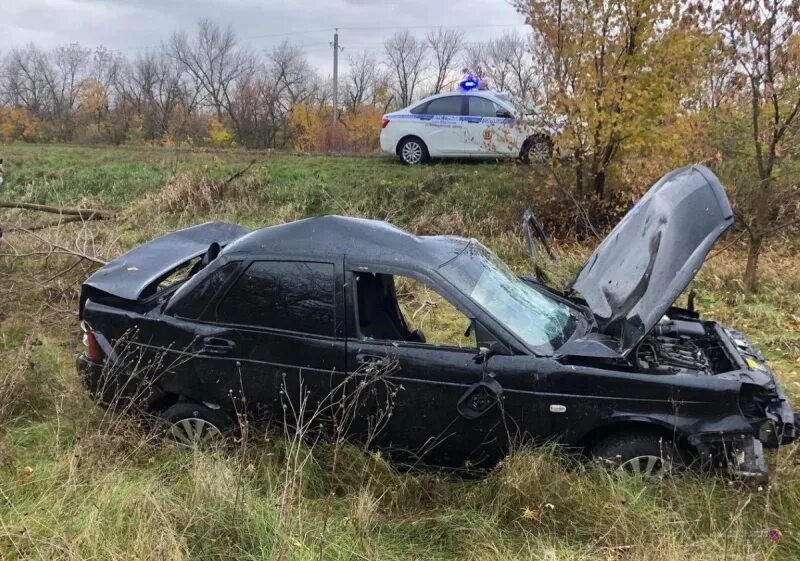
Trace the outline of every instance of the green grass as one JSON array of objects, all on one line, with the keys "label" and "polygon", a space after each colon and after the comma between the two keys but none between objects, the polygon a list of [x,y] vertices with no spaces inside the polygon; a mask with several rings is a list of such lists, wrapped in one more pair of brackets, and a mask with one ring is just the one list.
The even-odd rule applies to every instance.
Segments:
[{"label": "green grass", "polygon": [[[377,454],[320,443],[313,445],[253,429],[245,445],[221,454],[195,454],[147,440],[131,420],[109,416],[87,398],[73,368],[81,337],[74,314],[78,285],[91,268],[84,264],[54,279],[49,278],[73,263],[73,258],[36,256],[0,259],[0,397],[10,405],[0,408],[0,559],[221,559],[373,559],[377,560],[624,559],[800,559],[800,464],[792,449],[769,455],[773,478],[767,489],[748,488],[719,477],[690,473],[652,484],[612,477],[590,465],[576,465],[553,450],[519,450],[485,481],[460,481],[432,474],[398,473]],[[410,169],[384,158],[306,157],[267,154],[16,145],[0,147],[8,175],[0,199],[117,209],[115,220],[45,229],[38,233],[63,245],[107,258],[172,228],[212,219],[238,222],[254,227],[329,212],[388,219],[422,234],[445,232],[479,237],[520,271],[529,267],[517,224],[523,208],[531,202],[531,185],[544,181],[537,171],[508,164],[443,164]],[[743,256],[732,250],[709,261],[693,284],[701,312],[723,323],[742,329],[762,347],[795,404],[800,404],[800,282],[796,246],[773,248],[763,256],[762,291],[745,297],[739,287]],[[11,228],[45,225],[55,218],[18,210],[4,210],[0,221],[8,230],[8,247],[24,252],[42,248],[35,239]],[[418,316],[424,330],[456,335],[461,328],[438,305]],[[566,277],[577,268],[589,249],[563,243],[557,247],[563,260],[550,271],[556,279]],[[259,159],[249,173],[220,192],[219,185],[254,157]],[[768,528],[780,528],[784,537],[777,545],[767,537]],[[426,298],[403,301],[408,311],[419,309]]]}]

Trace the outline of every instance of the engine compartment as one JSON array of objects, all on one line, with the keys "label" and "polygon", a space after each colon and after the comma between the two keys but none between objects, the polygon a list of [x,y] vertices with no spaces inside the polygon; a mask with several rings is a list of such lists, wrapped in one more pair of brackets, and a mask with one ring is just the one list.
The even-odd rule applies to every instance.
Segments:
[{"label": "engine compartment", "polygon": [[665,316],[641,342],[633,353],[633,359],[638,369],[662,372],[671,372],[691,371],[709,375],[730,371],[735,367],[711,322],[707,322],[699,319],[673,319]]}]

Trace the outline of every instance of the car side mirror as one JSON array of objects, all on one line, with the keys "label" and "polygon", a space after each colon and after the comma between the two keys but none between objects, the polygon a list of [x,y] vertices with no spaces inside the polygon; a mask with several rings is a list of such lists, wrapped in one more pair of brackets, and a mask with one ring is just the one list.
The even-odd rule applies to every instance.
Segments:
[{"label": "car side mirror", "polygon": [[493,356],[501,354],[509,354],[505,346],[498,342],[494,341],[487,346],[480,346],[477,354],[473,358],[477,364],[484,364]]},{"label": "car side mirror", "polygon": [[476,362],[481,363],[485,359],[495,355],[508,355],[512,354],[508,347],[497,339],[478,319],[472,318],[468,329],[464,336],[474,335],[479,352],[476,356]]},{"label": "car side mirror", "polygon": [[500,109],[496,111],[496,116],[502,118],[512,119],[515,117],[510,112],[504,109]]}]

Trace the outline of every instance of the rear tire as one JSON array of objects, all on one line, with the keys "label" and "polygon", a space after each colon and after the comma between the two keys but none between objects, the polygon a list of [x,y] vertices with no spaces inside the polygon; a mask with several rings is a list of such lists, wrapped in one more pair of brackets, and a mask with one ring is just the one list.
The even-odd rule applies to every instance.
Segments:
[{"label": "rear tire", "polygon": [[523,163],[528,164],[532,162],[541,165],[547,164],[552,158],[554,148],[552,140],[548,137],[544,135],[538,135],[530,138],[526,141],[520,154],[520,159]]},{"label": "rear tire", "polygon": [[633,430],[610,435],[599,442],[591,449],[591,456],[602,464],[620,475],[640,476],[646,479],[659,478],[666,476],[685,465],[683,455],[673,441],[655,432]]},{"label": "rear tire", "polygon": [[410,137],[403,140],[399,145],[397,151],[398,156],[401,162],[406,165],[418,165],[428,160],[429,156],[428,150],[424,142],[420,139],[416,137]]},{"label": "rear tire", "polygon": [[205,450],[223,447],[228,441],[227,437],[233,427],[233,423],[227,415],[220,411],[212,409],[204,405],[191,402],[178,402],[165,410],[161,415],[163,435],[167,439],[187,448]]}]

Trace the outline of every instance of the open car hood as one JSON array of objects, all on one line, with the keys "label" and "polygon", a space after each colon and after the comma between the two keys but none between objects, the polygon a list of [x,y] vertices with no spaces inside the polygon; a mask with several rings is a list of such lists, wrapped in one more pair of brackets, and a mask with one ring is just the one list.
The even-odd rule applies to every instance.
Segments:
[{"label": "open car hood", "polygon": [[570,286],[582,295],[594,316],[604,345],[624,356],[630,352],[656,324],[694,277],[714,243],[733,223],[733,212],[724,190],[717,177],[703,165],[692,165],[672,171],[660,179],[628,213],[593,253]]}]

